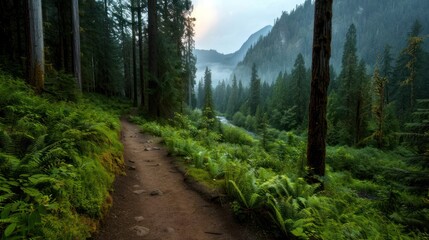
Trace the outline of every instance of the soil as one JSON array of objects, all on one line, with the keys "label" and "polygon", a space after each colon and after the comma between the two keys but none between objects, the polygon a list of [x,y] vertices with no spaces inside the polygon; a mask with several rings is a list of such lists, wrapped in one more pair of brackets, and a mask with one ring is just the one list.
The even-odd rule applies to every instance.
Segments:
[{"label": "soil", "polygon": [[185,181],[185,176],[176,168],[173,158],[169,156],[164,146],[160,143],[161,139],[141,132],[139,127],[124,119],[121,120],[122,128],[122,141],[124,145],[124,156],[127,167],[126,176],[118,176],[115,182],[113,196],[113,205],[109,214],[102,224],[99,234],[94,239],[106,240],[135,239],[160,240],[219,240],[252,239],[256,238],[249,229],[235,222],[230,211],[218,204],[206,200]]}]

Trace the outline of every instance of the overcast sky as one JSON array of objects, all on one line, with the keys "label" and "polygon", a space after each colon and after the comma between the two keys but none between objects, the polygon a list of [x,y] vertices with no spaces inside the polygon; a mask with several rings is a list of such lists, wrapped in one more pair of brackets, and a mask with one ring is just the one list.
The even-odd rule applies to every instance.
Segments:
[{"label": "overcast sky", "polygon": [[283,11],[289,12],[299,4],[303,3],[306,0],[193,0],[194,8],[193,16],[196,17],[195,35],[196,49],[214,49],[222,53],[230,53],[238,50],[251,34],[268,25],[273,25],[276,18],[280,17]]}]

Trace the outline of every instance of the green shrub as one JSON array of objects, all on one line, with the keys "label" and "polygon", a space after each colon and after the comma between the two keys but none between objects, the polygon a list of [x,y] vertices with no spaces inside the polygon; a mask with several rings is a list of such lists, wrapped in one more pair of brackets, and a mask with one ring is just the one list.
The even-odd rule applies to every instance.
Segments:
[{"label": "green shrub", "polygon": [[233,126],[223,125],[221,130],[222,134],[222,138],[224,142],[235,144],[252,146],[256,143],[255,142],[254,138],[248,133],[244,130]]}]

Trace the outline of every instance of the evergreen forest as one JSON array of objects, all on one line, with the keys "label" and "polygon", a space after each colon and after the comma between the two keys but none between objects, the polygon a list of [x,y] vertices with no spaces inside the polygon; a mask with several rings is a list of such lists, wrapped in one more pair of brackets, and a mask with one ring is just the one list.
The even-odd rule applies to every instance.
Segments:
[{"label": "evergreen forest", "polygon": [[[429,29],[427,1],[308,0],[289,13],[285,12],[275,23],[271,32],[251,47],[230,78],[213,85],[214,73],[206,66],[202,80],[196,80],[195,29],[192,0],[0,0],[0,239],[95,239],[115,204],[122,204],[114,197],[116,179],[132,171],[125,153],[121,121],[133,122],[142,132],[158,137],[176,163],[185,169],[185,175],[212,192],[220,193],[215,200],[233,214],[235,222],[258,233],[251,239],[429,239]],[[389,26],[389,19],[393,16],[399,18]],[[205,232],[216,236],[223,233]]]}]

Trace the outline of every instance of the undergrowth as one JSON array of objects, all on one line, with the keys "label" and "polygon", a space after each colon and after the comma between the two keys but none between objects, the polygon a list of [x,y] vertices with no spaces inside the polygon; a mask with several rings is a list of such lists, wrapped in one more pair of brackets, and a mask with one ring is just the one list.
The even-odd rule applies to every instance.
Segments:
[{"label": "undergrowth", "polygon": [[146,121],[138,117],[131,117],[133,121],[141,125],[143,130],[162,137],[166,145],[171,153],[184,159],[189,168],[198,173],[198,179],[205,181],[223,181],[225,190],[231,200],[231,207],[239,221],[249,221],[260,225],[280,239],[428,239],[429,213],[429,199],[427,186],[423,186],[424,191],[417,192],[407,188],[402,180],[394,177],[398,171],[407,172],[420,170],[410,165],[397,153],[386,153],[372,148],[356,149],[345,147],[329,147],[328,152],[328,167],[325,179],[326,191],[316,193],[317,186],[307,184],[302,177],[305,173],[305,143],[302,138],[291,133],[280,132],[276,134],[276,138],[269,143],[269,147],[263,147],[255,137],[238,128],[231,126],[223,126],[216,132],[201,128],[195,112],[190,115],[193,120],[183,115],[178,114],[167,124]]},{"label": "undergrowth", "polygon": [[106,212],[111,202],[109,194],[115,174],[123,173],[123,148],[119,140],[119,112],[127,105],[118,106],[108,111],[106,105],[112,106],[115,102],[99,96],[83,96],[78,99],[73,97],[77,102],[56,101],[36,96],[30,88],[22,81],[0,73],[0,230],[2,239],[86,239],[96,230],[98,221]]}]

